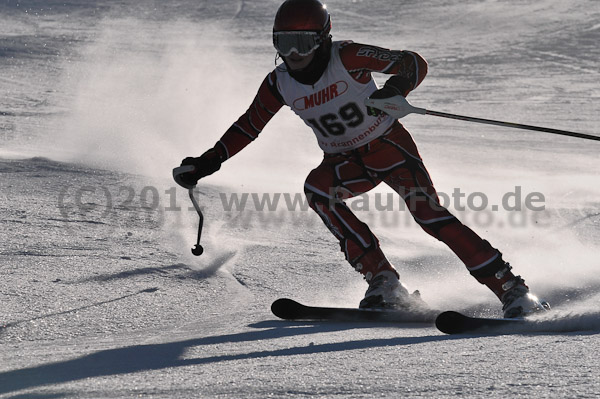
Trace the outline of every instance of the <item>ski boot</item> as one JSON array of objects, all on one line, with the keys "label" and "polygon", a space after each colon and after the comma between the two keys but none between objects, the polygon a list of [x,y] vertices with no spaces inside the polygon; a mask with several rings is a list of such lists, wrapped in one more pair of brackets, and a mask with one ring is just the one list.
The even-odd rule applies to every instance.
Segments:
[{"label": "ski boot", "polygon": [[490,262],[482,267],[470,272],[480,283],[486,285],[499,298],[503,305],[502,309],[504,313],[504,318],[522,318],[536,312],[545,311],[550,309],[550,305],[545,301],[541,301],[535,296],[531,294],[528,287],[521,276],[512,274],[512,266],[507,262],[502,259],[502,254],[498,251],[498,255]]},{"label": "ski boot", "polygon": [[502,296],[501,300],[503,304],[504,318],[523,318],[534,313],[550,310],[550,306],[548,302],[539,299],[529,292],[529,288],[524,283],[522,279],[517,275],[517,285],[510,289]]},{"label": "ski boot", "polygon": [[391,309],[414,310],[420,310],[425,309],[428,307],[420,297],[419,290],[410,294],[406,287],[400,282],[397,272],[386,270],[379,273],[369,281],[369,286],[364,297],[359,304],[359,308],[364,309]]}]

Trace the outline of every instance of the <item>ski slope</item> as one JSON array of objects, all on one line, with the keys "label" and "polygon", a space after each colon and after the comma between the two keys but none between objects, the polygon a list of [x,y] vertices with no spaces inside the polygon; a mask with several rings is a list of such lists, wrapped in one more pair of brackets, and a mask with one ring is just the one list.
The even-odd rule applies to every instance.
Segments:
[{"label": "ski slope", "polygon": [[[275,66],[270,30],[279,1],[61,1],[1,2],[0,7],[0,299],[0,398],[193,398],[554,397],[598,397],[600,378],[596,353],[600,347],[600,260],[600,192],[598,142],[416,115],[401,120],[415,139],[436,186],[452,212],[500,250],[536,293],[550,302],[555,310],[545,318],[545,330],[515,334],[446,336],[429,325],[292,322],[278,320],[268,309],[275,298],[288,297],[312,305],[357,306],[367,286],[346,263],[335,239],[302,200],[303,179],[322,159],[312,132],[287,108],[279,112],[255,142],[198,185],[198,199],[204,209],[203,256],[195,257],[189,252],[196,240],[197,218],[185,191],[171,180],[171,171],[185,156],[200,155],[248,108],[264,76]],[[330,0],[327,4],[333,20],[333,38],[417,51],[429,62],[429,76],[409,97],[412,105],[447,112],[599,135],[600,11],[595,0],[518,2],[513,0],[455,1]],[[419,289],[424,300],[436,308],[489,316],[500,315],[500,304],[488,290],[476,282],[448,249],[421,231],[388,188],[380,186],[369,196],[350,202],[378,236],[383,248],[409,289]]]}]

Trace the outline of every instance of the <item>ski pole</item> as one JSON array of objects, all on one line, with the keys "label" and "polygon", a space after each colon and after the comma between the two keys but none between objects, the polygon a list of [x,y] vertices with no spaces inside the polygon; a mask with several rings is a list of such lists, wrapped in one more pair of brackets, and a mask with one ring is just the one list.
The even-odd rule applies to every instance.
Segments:
[{"label": "ski pole", "polygon": [[[200,244],[201,234],[202,234],[203,220],[204,219],[202,211],[194,195],[194,191],[197,186],[193,186],[188,188],[189,196],[195,209],[198,214],[199,218],[199,223],[198,227],[197,240],[195,246],[190,250],[195,256],[199,256],[203,253],[204,249]],[[184,165],[173,169],[173,175],[176,181],[179,180],[175,177],[181,174],[190,172],[194,171],[194,167],[190,165]]]},{"label": "ski pole", "polygon": [[372,107],[382,111],[397,119],[401,118],[412,113],[437,116],[442,117],[466,121],[514,128],[538,131],[543,132],[586,139],[600,141],[600,136],[574,132],[556,129],[516,123],[467,116],[447,113],[420,108],[412,106],[404,97],[398,95],[390,98],[382,99],[366,99],[364,104],[368,107]]},{"label": "ski pole", "polygon": [[195,256],[199,256],[203,253],[204,249],[200,244],[201,234],[202,234],[203,220],[204,219],[202,211],[198,203],[195,198],[194,193],[195,186],[188,190],[190,198],[193,204],[193,205],[199,216],[199,223],[198,227],[197,240],[195,246],[190,250]]}]

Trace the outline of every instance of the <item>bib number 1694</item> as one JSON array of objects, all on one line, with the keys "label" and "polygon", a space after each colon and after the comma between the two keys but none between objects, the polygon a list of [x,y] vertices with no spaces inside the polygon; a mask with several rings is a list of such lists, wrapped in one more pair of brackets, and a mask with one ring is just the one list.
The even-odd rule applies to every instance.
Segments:
[{"label": "bib number 1694", "polygon": [[355,103],[351,102],[341,107],[337,114],[333,113],[329,113],[321,116],[318,120],[312,118],[307,120],[313,128],[320,132],[325,137],[329,137],[330,135],[337,136],[343,135],[346,131],[347,127],[358,127],[364,120],[364,116],[359,106]]}]

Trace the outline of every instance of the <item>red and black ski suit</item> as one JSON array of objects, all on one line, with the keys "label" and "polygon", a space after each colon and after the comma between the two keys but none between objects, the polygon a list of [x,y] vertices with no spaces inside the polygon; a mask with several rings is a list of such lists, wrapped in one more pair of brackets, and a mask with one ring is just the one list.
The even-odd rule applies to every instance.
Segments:
[{"label": "red and black ski suit", "polygon": [[226,132],[214,147],[223,161],[230,158],[254,140],[283,105],[288,105],[312,128],[324,153],[324,160],[307,176],[305,190],[309,203],[339,241],[346,258],[368,281],[381,270],[394,270],[380,250],[378,240],[367,225],[359,220],[345,203],[343,199],[367,192],[383,181],[403,198],[416,222],[429,234],[445,243],[462,261],[473,276],[480,282],[487,285],[500,297],[505,291],[503,284],[514,278],[498,251],[463,224],[445,208],[440,205],[436,191],[411,135],[399,122],[386,115],[375,117],[365,115],[364,100],[377,89],[370,73],[376,72],[401,76],[411,83],[404,96],[418,86],[427,74],[427,63],[420,55],[409,51],[396,51],[350,42],[334,42],[330,62],[321,79],[313,85],[304,85],[294,80],[287,72],[285,65],[280,65],[264,79],[249,109]]}]

